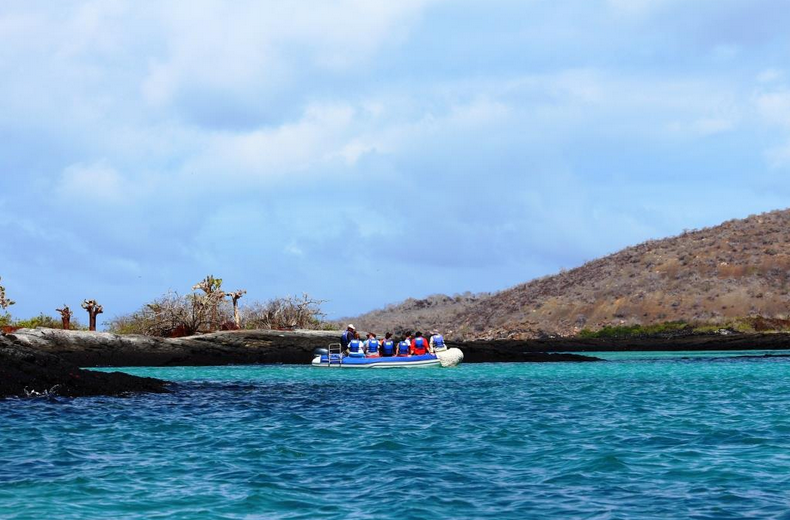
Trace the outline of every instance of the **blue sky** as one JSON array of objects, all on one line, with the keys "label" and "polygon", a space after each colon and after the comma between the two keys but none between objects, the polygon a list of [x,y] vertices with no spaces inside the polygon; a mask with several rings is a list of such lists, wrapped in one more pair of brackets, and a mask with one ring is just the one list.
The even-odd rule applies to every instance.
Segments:
[{"label": "blue sky", "polygon": [[85,298],[98,298],[109,317],[131,311],[170,289],[184,292],[208,273],[224,278],[227,288],[247,288],[249,300],[306,292],[325,300],[329,316],[353,315],[413,296],[497,290],[570,267],[638,242],[788,206],[790,161],[790,9],[776,1],[682,0],[324,1],[55,2],[11,0],[0,5],[0,271],[18,317],[49,313],[65,302],[75,308]]}]

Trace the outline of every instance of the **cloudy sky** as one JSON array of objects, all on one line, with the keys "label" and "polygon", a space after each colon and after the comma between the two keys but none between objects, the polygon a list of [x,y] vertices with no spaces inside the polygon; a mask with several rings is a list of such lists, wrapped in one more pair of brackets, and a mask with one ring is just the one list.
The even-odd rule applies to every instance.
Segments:
[{"label": "cloudy sky", "polygon": [[790,205],[790,10],[780,1],[674,0],[310,1],[59,2],[6,0],[0,7],[0,271],[18,318],[96,297],[110,317],[133,310],[169,289],[185,292],[208,273],[224,278],[227,288],[247,288],[249,300],[306,292],[325,300],[330,317],[357,314],[410,296],[497,290],[575,265],[631,244]]}]

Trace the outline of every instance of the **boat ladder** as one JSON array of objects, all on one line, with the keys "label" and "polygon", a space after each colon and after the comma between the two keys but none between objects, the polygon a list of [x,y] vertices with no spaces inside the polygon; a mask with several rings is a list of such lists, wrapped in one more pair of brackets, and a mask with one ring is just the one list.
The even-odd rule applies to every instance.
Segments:
[{"label": "boat ladder", "polygon": [[[331,343],[328,348],[328,354],[327,356],[328,366],[333,366],[333,364],[342,367],[342,345],[339,343]],[[333,361],[333,356],[334,358],[334,364]]]}]

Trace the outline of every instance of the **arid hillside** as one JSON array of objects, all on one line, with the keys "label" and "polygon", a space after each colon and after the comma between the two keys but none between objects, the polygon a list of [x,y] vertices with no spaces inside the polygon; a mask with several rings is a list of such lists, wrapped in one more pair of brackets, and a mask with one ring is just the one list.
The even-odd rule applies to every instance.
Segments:
[{"label": "arid hillside", "polygon": [[452,297],[433,296],[424,300],[410,300],[353,319],[361,330],[392,331],[439,328],[452,338],[530,338],[548,335],[570,336],[585,330],[597,330],[605,326],[648,325],[672,321],[714,325],[749,317],[786,319],[790,312],[790,210],[782,210],[730,221],[714,227],[687,232],[679,236],[642,243],[553,276],[543,277],[498,293]]}]

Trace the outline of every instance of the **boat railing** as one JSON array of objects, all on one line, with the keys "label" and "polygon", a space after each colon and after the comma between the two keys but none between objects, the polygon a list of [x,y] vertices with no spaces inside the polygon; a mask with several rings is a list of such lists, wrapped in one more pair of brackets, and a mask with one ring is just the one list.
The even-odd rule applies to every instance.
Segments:
[{"label": "boat railing", "polygon": [[342,345],[339,343],[331,343],[328,347],[327,361],[329,366],[333,366],[333,358],[335,365],[342,366]]}]

